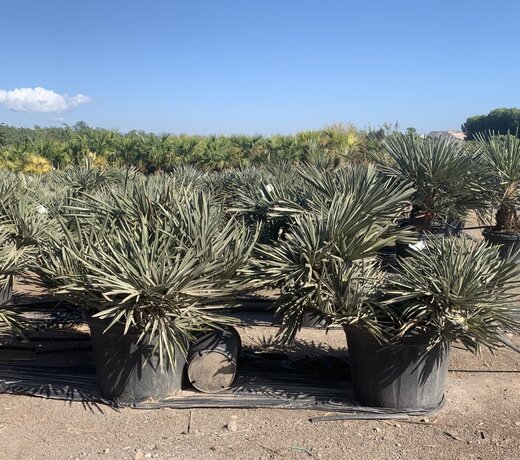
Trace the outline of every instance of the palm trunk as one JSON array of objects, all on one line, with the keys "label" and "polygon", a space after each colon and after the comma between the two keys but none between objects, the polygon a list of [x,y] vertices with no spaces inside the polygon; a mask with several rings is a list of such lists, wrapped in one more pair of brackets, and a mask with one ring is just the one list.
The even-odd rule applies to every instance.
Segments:
[{"label": "palm trunk", "polygon": [[513,232],[517,230],[519,226],[518,223],[518,218],[516,210],[514,206],[510,206],[503,204],[498,208],[496,215],[496,229],[500,231],[511,231]]}]

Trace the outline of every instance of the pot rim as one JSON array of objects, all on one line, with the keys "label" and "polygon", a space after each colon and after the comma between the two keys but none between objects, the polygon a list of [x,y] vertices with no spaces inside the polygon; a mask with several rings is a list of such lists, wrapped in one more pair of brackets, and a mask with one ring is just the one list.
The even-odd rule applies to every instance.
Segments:
[{"label": "pot rim", "polygon": [[496,226],[488,226],[490,227],[485,227],[482,232],[483,235],[492,235],[500,238],[512,240],[519,240],[520,242],[520,231],[517,233],[512,233],[508,232],[500,231],[496,229]]}]

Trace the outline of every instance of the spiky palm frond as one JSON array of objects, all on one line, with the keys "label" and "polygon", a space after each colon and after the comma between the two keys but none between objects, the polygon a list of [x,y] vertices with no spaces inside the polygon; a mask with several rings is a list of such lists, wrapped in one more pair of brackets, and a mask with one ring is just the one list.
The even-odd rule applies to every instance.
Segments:
[{"label": "spiky palm frond", "polygon": [[[305,284],[314,270],[319,269],[323,261],[334,258],[351,261],[374,257],[381,248],[395,241],[406,230],[397,228],[389,230],[396,225],[394,220],[381,220],[377,214],[372,214],[372,202],[367,200],[367,204],[363,203],[361,197],[354,194],[337,194],[330,205],[319,210],[301,214],[295,217],[285,238],[272,245],[259,245],[258,252],[260,257],[256,262],[259,268],[257,275],[260,279],[264,278],[269,282],[286,286]],[[396,205],[382,195],[381,200],[385,199],[388,209]]]},{"label": "spiky palm frond", "polygon": [[[68,206],[63,207],[62,217],[69,221],[76,219],[88,225],[94,214],[104,220],[106,224],[114,228],[123,223],[144,221],[151,225],[155,221],[160,221],[167,216],[169,209],[177,208],[178,201],[192,196],[199,189],[193,184],[187,184],[168,174],[161,174],[147,177],[141,175],[128,180],[126,184],[120,184],[114,185],[104,191],[100,191],[89,194],[84,193],[81,197],[73,198]],[[206,197],[217,212],[221,207],[210,195],[206,194]]]},{"label": "spiky palm frond", "polygon": [[169,174],[171,178],[175,181],[179,188],[204,189],[206,188],[207,177],[208,175],[207,173],[196,168],[192,166],[186,165],[180,165],[178,166],[173,166],[169,168]]},{"label": "spiky palm frond", "polygon": [[1,206],[4,217],[2,220],[3,225],[10,233],[11,238],[19,248],[30,246],[38,246],[49,239],[49,234],[60,234],[61,230],[60,226],[55,218],[44,205],[38,202],[38,198],[29,192],[18,196],[17,200],[13,200]]},{"label": "spiky palm frond", "polygon": [[[415,191],[410,183],[395,180],[382,177],[379,171],[374,165],[354,164],[339,168],[321,168],[310,164],[306,164],[295,169],[302,180],[306,201],[311,206],[317,207],[331,202],[337,194],[352,194],[353,192],[363,200],[370,197],[371,203],[367,203],[367,207],[377,202],[385,202],[380,198],[385,195],[392,200],[393,206],[383,205],[388,210],[390,215],[395,216],[396,206],[403,210],[408,203],[411,193]],[[378,215],[381,209],[374,209],[373,213]]]},{"label": "spiky palm frond", "polygon": [[[220,327],[232,320],[214,311],[218,302],[221,309],[237,293],[247,289],[249,280],[239,274],[247,264],[257,235],[246,231],[244,224],[234,219],[224,221],[222,215],[202,192],[193,191],[171,196],[167,207],[159,201],[138,201],[146,196],[146,192],[133,200],[114,191],[112,200],[101,211],[95,203],[84,199],[81,218],[74,218],[64,225],[64,237],[46,248],[39,260],[38,272],[48,284],[54,285],[56,295],[66,299],[79,306],[95,311],[98,317],[110,319],[111,325],[123,322],[126,331],[133,329],[139,331],[141,340],[153,342],[163,362],[174,365],[176,349],[186,352],[187,343],[197,331]],[[110,216],[117,216],[117,224],[113,225]],[[145,209],[139,210],[140,204],[146,204]],[[126,213],[131,207],[134,212]]]},{"label": "spiky palm frond", "polygon": [[396,328],[399,335],[409,334],[419,331],[432,333],[431,346],[445,339],[450,341],[459,340],[467,349],[476,352],[481,345],[492,349],[496,347],[501,328],[520,331],[520,311],[516,289],[520,286],[520,267],[515,260],[516,254],[504,261],[498,257],[499,249],[482,243],[476,243],[468,238],[442,238],[429,241],[427,247],[422,251],[414,251],[413,257],[400,259],[396,276],[391,278],[387,293],[390,298],[385,304],[393,307],[396,319]]},{"label": "spiky palm frond", "polygon": [[297,176],[293,167],[287,164],[281,165],[290,169],[268,170],[263,170],[251,167],[241,169],[229,172],[218,181],[222,185],[216,188],[215,197],[224,196],[223,204],[232,213],[237,213],[247,221],[254,228],[261,222],[262,230],[261,242],[275,241],[286,228],[291,216],[302,212],[302,197],[299,178]]},{"label": "spiky palm frond", "polygon": [[19,179],[17,175],[11,172],[3,171],[0,170],[0,203],[4,203],[10,199],[14,195],[15,190],[19,188]]},{"label": "spiky palm frond", "polygon": [[481,172],[478,167],[478,152],[469,150],[464,143],[456,140],[433,138],[422,138],[412,135],[394,134],[383,141],[384,148],[390,159],[390,164],[381,165],[384,172],[390,176],[413,185],[415,191],[412,202],[411,219],[416,221],[419,227],[423,226],[427,230],[432,220],[447,222],[453,219],[462,219],[470,209],[480,209],[483,205],[482,197],[485,191],[480,180]]},{"label": "spiky palm frond", "polygon": [[269,180],[270,176],[267,171],[255,167],[248,166],[236,169],[230,169],[219,172],[215,172],[211,173],[206,176],[205,184],[207,188],[225,207],[240,206],[240,201],[243,195],[248,197],[251,191],[256,194],[262,183]]},{"label": "spiky palm frond", "polygon": [[476,138],[481,149],[482,165],[489,177],[488,190],[491,200],[489,208],[498,208],[496,215],[497,230],[514,233],[520,231],[520,224],[516,209],[520,204],[520,139],[516,136],[511,134],[505,135],[495,135],[489,132],[489,135],[477,134]]},{"label": "spiky palm frond", "polygon": [[[237,174],[232,182],[234,194],[232,209],[247,217],[249,221],[262,222],[265,229],[273,236],[267,240],[275,241],[281,230],[287,231],[292,218],[312,210],[319,212],[330,205],[339,194],[344,194],[348,200],[353,199],[359,203],[369,200],[363,206],[366,211],[371,205],[373,210],[365,213],[384,220],[391,233],[395,226],[388,226],[386,222],[389,218],[395,221],[399,215],[405,211],[411,191],[410,187],[393,179],[382,179],[376,166],[356,164],[338,168],[332,165],[326,167],[312,163],[307,163],[296,167],[292,166],[277,172],[272,171],[252,174]],[[406,238],[404,231],[400,230],[401,237]]]},{"label": "spiky palm frond", "polygon": [[35,254],[35,249],[31,247],[23,247],[19,248],[12,240],[10,230],[0,225],[0,324],[3,323],[15,329],[20,329],[20,324],[17,314],[11,309],[7,308],[12,293],[14,277],[22,273],[27,267]]},{"label": "spiky palm frond", "polygon": [[36,246],[47,237],[47,232],[52,230],[59,231],[55,220],[45,205],[47,200],[55,195],[55,191],[45,179],[39,176],[13,175],[6,177],[4,189],[0,184],[0,224],[9,232],[11,240],[15,242],[18,247],[29,246]]},{"label": "spiky palm frond", "polygon": [[[373,310],[369,300],[375,296],[376,262],[375,255],[380,248],[389,242],[384,237],[387,228],[358,222],[340,194],[332,203],[331,208],[320,213],[309,213],[296,217],[285,238],[270,246],[259,246],[258,257],[254,262],[254,274],[257,279],[281,287],[282,295],[278,302],[278,313],[282,319],[282,335],[284,340],[291,341],[301,326],[306,311],[316,312],[332,321],[344,324],[359,321],[374,331],[378,329],[377,317],[370,314]],[[362,295],[365,299],[358,304]]]},{"label": "spiky palm frond", "polygon": [[81,166],[71,166],[55,176],[57,181],[64,187],[72,190],[75,196],[77,196],[82,193],[91,193],[95,191],[105,190],[111,185],[116,183],[121,180],[120,176],[116,174],[112,170],[101,168],[96,168]]},{"label": "spiky palm frond", "polygon": [[278,301],[277,313],[281,318],[282,322],[280,332],[281,340],[287,343],[293,341],[307,314],[315,315],[325,319],[327,324],[336,324],[344,326],[355,324],[366,328],[375,336],[384,339],[381,321],[387,320],[387,316],[377,303],[379,292],[383,285],[384,273],[380,270],[378,261],[374,258],[366,260],[349,262],[335,256],[322,260],[318,270],[309,271],[303,284],[303,277],[291,287],[282,290],[282,294]]},{"label": "spiky palm frond", "polygon": [[[283,335],[286,340],[291,340],[299,328],[306,310],[318,311],[331,320],[339,320],[338,310],[342,309],[341,323],[346,324],[358,317],[350,317],[346,312],[367,308],[363,321],[374,331],[378,328],[377,318],[367,313],[373,309],[368,300],[375,292],[375,257],[381,248],[399,239],[409,237],[408,230],[397,227],[396,221],[413,192],[409,187],[386,182],[376,178],[375,172],[370,168],[364,170],[356,167],[356,171],[365,174],[348,176],[351,181],[341,181],[340,191],[331,196],[334,185],[329,188],[326,181],[317,180],[321,172],[312,170],[320,192],[311,199],[309,208],[291,218],[291,223],[284,238],[271,245],[260,245],[257,251],[258,256],[253,263],[252,273],[259,281],[280,286],[282,293],[278,309],[283,321]],[[348,305],[340,302],[332,286],[340,286],[341,298],[353,300]],[[366,295],[366,303],[354,306],[354,299],[359,299],[362,292]],[[365,279],[359,274],[364,271],[367,275]]]}]

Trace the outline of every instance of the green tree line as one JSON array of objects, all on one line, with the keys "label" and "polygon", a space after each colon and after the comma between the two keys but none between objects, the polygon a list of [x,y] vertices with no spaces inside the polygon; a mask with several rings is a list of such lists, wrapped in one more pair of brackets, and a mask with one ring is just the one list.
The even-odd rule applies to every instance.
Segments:
[{"label": "green tree line", "polygon": [[72,126],[21,128],[0,124],[0,168],[30,172],[44,172],[54,169],[62,169],[69,165],[80,165],[86,162],[99,166],[134,166],[143,171],[152,172],[156,170],[168,171],[172,167],[183,164],[193,165],[205,170],[218,170],[247,165],[256,165],[274,161],[301,161],[316,155],[326,155],[338,161],[363,161],[374,151],[379,149],[380,142],[393,128],[387,124],[376,130],[360,131],[351,125],[337,124],[318,130],[303,131],[293,135],[274,135],[270,136],[254,135],[186,135],[154,134],[141,131],[133,131],[124,134],[118,131],[91,127],[82,121]]},{"label": "green tree line", "polygon": [[516,134],[520,133],[520,109],[516,108],[499,108],[489,112],[487,115],[477,115],[469,117],[461,127],[467,140],[472,140],[476,139],[478,134],[482,134],[486,137],[491,133],[506,135],[507,133]]}]

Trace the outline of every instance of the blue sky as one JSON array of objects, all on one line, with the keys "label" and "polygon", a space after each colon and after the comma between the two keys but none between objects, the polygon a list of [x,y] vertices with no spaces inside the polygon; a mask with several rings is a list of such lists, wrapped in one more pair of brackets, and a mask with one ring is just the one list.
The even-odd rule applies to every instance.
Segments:
[{"label": "blue sky", "polygon": [[[520,42],[520,2],[513,0],[491,2],[478,0],[426,1],[254,0],[126,1],[17,0],[2,3],[0,35],[0,122],[20,126],[72,124],[82,119],[92,126],[178,133],[291,133],[339,122],[351,122],[360,128],[377,127],[386,122],[398,122],[402,129],[414,125],[420,132],[459,128],[468,116],[488,112],[497,107],[520,107],[518,46]],[[39,87],[55,92],[45,110],[58,110],[39,113],[41,101],[33,89]],[[16,88],[32,88],[27,91],[15,92]]]}]

